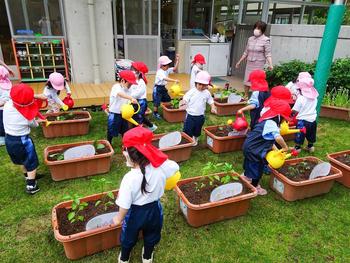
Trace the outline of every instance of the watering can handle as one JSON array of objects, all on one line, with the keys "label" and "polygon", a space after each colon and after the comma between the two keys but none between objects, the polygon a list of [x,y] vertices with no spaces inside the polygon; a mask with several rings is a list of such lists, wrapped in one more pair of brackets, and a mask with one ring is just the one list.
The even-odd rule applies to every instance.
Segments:
[{"label": "watering can handle", "polygon": [[240,116],[238,115],[241,115],[241,119],[242,118],[245,120],[246,119],[244,113],[243,112],[240,114],[237,112],[236,114],[236,118]]},{"label": "watering can handle", "polygon": [[[138,108],[136,112],[133,114],[137,114],[140,110],[140,105],[137,101],[136,105],[137,103]],[[130,104],[132,103],[130,102],[129,102]]]}]

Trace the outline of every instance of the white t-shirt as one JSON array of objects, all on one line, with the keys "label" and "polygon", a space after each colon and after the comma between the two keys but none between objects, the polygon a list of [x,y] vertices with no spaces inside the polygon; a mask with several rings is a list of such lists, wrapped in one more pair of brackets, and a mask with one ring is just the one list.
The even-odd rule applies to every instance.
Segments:
[{"label": "white t-shirt", "polygon": [[141,77],[138,81],[137,79],[137,85],[132,85],[130,88],[131,96],[136,99],[146,99],[147,95],[147,88],[146,84],[142,78]]},{"label": "white t-shirt", "polygon": [[198,66],[197,64],[194,64],[191,70],[190,84],[190,88],[195,88],[195,78],[198,72],[199,72],[203,70],[199,67]]},{"label": "white t-shirt", "polygon": [[166,78],[170,75],[168,74],[170,74],[174,72],[174,68],[172,67],[170,68],[165,71],[162,69],[161,68],[157,70],[155,78],[155,85],[166,85],[167,83],[167,81],[163,79]]},{"label": "white t-shirt", "polygon": [[126,104],[128,103],[128,99],[123,98],[117,95],[119,92],[123,93],[127,95],[130,95],[130,89],[124,88],[122,87],[120,83],[118,83],[113,85],[111,90],[110,97],[109,111],[113,113],[117,113],[120,114],[121,112],[120,110],[122,105]]},{"label": "white t-shirt", "polygon": [[179,165],[175,162],[170,160],[166,160],[159,168],[155,168],[150,164],[146,166],[145,173],[146,180],[147,182],[146,189],[148,193],[141,193],[141,184],[143,179],[143,175],[140,169],[132,169],[123,177],[116,202],[117,205],[125,209],[129,209],[132,204],[141,206],[158,200],[164,194],[164,190],[166,179],[170,177],[176,173],[179,169]]},{"label": "white t-shirt", "polygon": [[[3,103],[6,104],[4,103],[10,100],[10,90],[5,90],[0,88],[0,105]],[[2,106],[0,106],[0,109],[1,111],[4,107],[4,105]]]},{"label": "white t-shirt", "polygon": [[316,110],[317,104],[317,99],[310,99],[305,97],[301,95],[300,94],[296,101],[292,110],[299,112],[296,118],[299,120],[304,120],[309,122],[313,122],[316,120],[317,114]]},{"label": "white t-shirt", "polygon": [[192,89],[191,89],[184,95],[183,99],[186,103],[187,104],[187,108],[186,109],[187,113],[193,116],[197,116],[204,115],[206,107],[206,103],[210,104],[211,106],[214,102],[214,101],[210,93],[207,89],[200,91],[196,88]]},{"label": "white t-shirt", "polygon": [[38,123],[34,119],[30,121],[27,120],[24,116],[20,114],[14,106],[12,100],[10,100],[5,104],[3,112],[3,121],[4,125],[5,133],[14,136],[22,136],[30,134],[31,129],[29,128],[32,127],[37,127]]}]

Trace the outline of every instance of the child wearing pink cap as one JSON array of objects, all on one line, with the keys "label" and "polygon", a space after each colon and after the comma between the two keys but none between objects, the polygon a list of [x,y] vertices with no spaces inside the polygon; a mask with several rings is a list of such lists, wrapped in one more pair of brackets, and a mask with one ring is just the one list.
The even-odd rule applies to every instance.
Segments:
[{"label": "child wearing pink cap", "polygon": [[166,56],[161,56],[158,61],[159,63],[159,68],[156,73],[155,80],[155,82],[153,92],[153,100],[154,108],[153,115],[155,118],[160,120],[161,118],[160,114],[158,112],[158,106],[159,108],[161,102],[170,102],[171,98],[168,93],[168,90],[166,89],[166,85],[168,81],[178,83],[176,82],[180,82],[176,79],[168,78],[169,74],[176,72],[178,68],[179,62],[179,56],[177,53],[174,67],[170,67],[170,65],[172,61]]},{"label": "child wearing pink cap", "polygon": [[310,152],[315,152],[314,144],[316,140],[317,122],[316,124],[317,113],[316,109],[317,105],[317,101],[318,93],[314,86],[314,81],[311,76],[308,72],[301,72],[298,77],[296,85],[300,91],[300,94],[297,99],[292,109],[294,117],[296,114],[297,124],[297,129],[301,129],[306,127],[306,134],[301,132],[296,134],[295,141],[295,150],[300,152],[305,139],[306,138],[308,142],[306,149]]},{"label": "child wearing pink cap", "polygon": [[206,64],[205,58],[201,53],[197,53],[194,57],[192,62],[191,65],[191,69],[190,84],[190,88],[196,88],[195,81],[196,75],[203,70],[203,65]]},{"label": "child wearing pink cap", "polygon": [[9,99],[10,101],[10,93],[12,86],[12,84],[10,80],[9,81],[9,76],[10,72],[4,66],[0,66],[0,146],[6,145],[5,144],[5,133],[3,121],[3,109],[5,104]]}]

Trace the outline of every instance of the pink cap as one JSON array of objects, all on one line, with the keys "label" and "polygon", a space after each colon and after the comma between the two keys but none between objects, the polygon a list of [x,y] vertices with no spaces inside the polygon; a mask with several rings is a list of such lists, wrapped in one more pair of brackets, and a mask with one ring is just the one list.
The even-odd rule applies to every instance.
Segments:
[{"label": "pink cap", "polygon": [[9,72],[4,66],[0,66],[0,88],[4,90],[10,90],[12,86],[12,84],[10,80],[9,79]]},{"label": "pink cap", "polygon": [[199,72],[198,72],[195,78],[195,82],[198,83],[206,85],[209,85],[211,81],[211,77],[209,73],[206,71],[201,71]]},{"label": "pink cap", "polygon": [[298,76],[297,81],[299,81],[301,79],[306,79],[304,78],[308,79],[312,79],[312,77],[309,72],[300,72]]},{"label": "pink cap", "polygon": [[49,80],[54,89],[59,90],[63,90],[64,88],[64,79],[63,75],[57,72],[54,72],[49,75]]},{"label": "pink cap", "polygon": [[319,94],[318,93],[314,86],[314,81],[310,74],[307,72],[301,72],[298,77],[296,85],[301,91],[302,95],[306,97],[306,98],[313,99],[317,98]]},{"label": "pink cap", "polygon": [[161,56],[158,61],[160,66],[162,66],[170,64],[172,61],[168,56]]}]

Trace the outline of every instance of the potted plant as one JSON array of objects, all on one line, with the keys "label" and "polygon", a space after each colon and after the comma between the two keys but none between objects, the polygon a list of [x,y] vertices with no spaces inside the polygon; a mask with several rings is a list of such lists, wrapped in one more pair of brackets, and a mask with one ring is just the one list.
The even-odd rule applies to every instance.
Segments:
[{"label": "potted plant", "polygon": [[112,222],[104,223],[94,229],[86,230],[86,224],[94,217],[100,215],[118,211],[118,208],[115,203],[115,198],[118,194],[118,190],[107,192],[104,191],[104,187],[111,182],[109,182],[103,178],[96,181],[101,186],[102,190],[101,193],[88,196],[82,198],[76,194],[66,195],[64,198],[65,201],[60,203],[53,207],[52,212],[52,224],[55,238],[63,244],[65,252],[67,258],[73,260],[81,258],[85,256],[100,252],[107,249],[120,245],[120,240],[121,226],[113,224]]},{"label": "potted plant", "polygon": [[[112,147],[108,141],[104,140],[98,141],[88,141],[75,143],[65,144],[50,146],[46,147],[44,151],[44,162],[49,168],[51,176],[54,181],[58,181],[75,178],[94,175],[103,173],[107,173],[110,169],[111,161],[114,151]],[[70,148],[83,145],[89,145],[93,144],[96,152],[94,156],[84,157],[73,159],[68,160],[64,160],[64,152]]]},{"label": "potted plant", "polygon": [[242,147],[245,140],[248,129],[241,131],[237,131],[233,129],[231,125],[218,125],[214,126],[205,127],[204,129],[206,136],[206,141],[207,147],[215,153],[221,153],[233,151],[237,151],[242,150]]},{"label": "potted plant", "polygon": [[343,176],[337,179],[337,181],[341,183],[345,186],[349,188],[350,188],[350,150],[345,150],[347,151],[335,152],[337,153],[328,154],[327,157],[331,164],[342,172]]},{"label": "potted plant", "polygon": [[43,133],[45,138],[51,138],[69,136],[84,135],[89,132],[89,123],[91,119],[91,114],[87,111],[74,111],[70,112],[63,112],[47,114],[44,115],[51,124],[47,126],[45,122],[41,122],[42,130],[43,128]]},{"label": "potted plant", "polygon": [[230,94],[234,93],[239,95],[237,91],[234,89],[227,89],[229,90],[224,90],[220,92],[214,93],[214,103],[217,109],[217,111],[216,115],[221,116],[235,115],[238,110],[246,105],[246,103],[243,99],[238,103],[228,103],[228,98]]},{"label": "potted plant", "polygon": [[163,114],[163,118],[168,122],[172,123],[183,122],[185,119],[186,115],[186,111],[184,108],[180,108],[180,99],[178,98],[173,98],[170,103],[162,103]]},{"label": "potted plant", "polygon": [[320,116],[322,117],[326,117],[330,118],[343,120],[350,121],[350,101],[349,90],[346,88],[341,88],[337,90],[335,89],[334,88],[331,92],[327,92],[324,97],[323,101],[323,105],[321,107]]},{"label": "potted plant", "polygon": [[[249,208],[251,199],[257,195],[256,189],[247,181],[234,172],[231,164],[225,163],[214,164],[212,163],[207,163],[203,170],[203,175],[209,173],[213,173],[205,176],[201,176],[180,180],[176,185],[175,190],[178,196],[178,204],[181,211],[189,224],[194,227],[197,227],[208,224],[239,216],[246,214]],[[223,185],[232,183],[233,182],[238,182],[241,186],[242,191],[239,193],[230,193],[227,189],[218,194],[223,194],[222,199],[217,201],[210,201],[213,191],[219,192],[214,190]],[[218,170],[223,172],[215,174]],[[225,196],[225,192],[230,194],[226,195]]]},{"label": "potted plant", "polygon": [[307,157],[303,158],[297,158],[285,161],[285,164],[280,168],[278,170],[271,168],[272,173],[270,177],[270,187],[284,199],[288,201],[293,201],[323,194],[329,192],[335,180],[342,176],[341,172],[336,168],[332,166],[330,173],[326,176],[309,179],[312,170],[317,164],[322,162],[321,160],[315,157]]},{"label": "potted plant", "polygon": [[[161,149],[161,151],[168,155],[169,159],[174,160],[172,161],[178,162],[185,161],[189,159],[191,155],[193,146],[194,144],[194,140],[185,133],[181,131],[181,136],[182,138],[180,144],[174,146]],[[152,140],[152,144],[157,147],[159,147],[159,142],[160,138],[167,134],[165,133],[161,134],[155,134]]]}]

